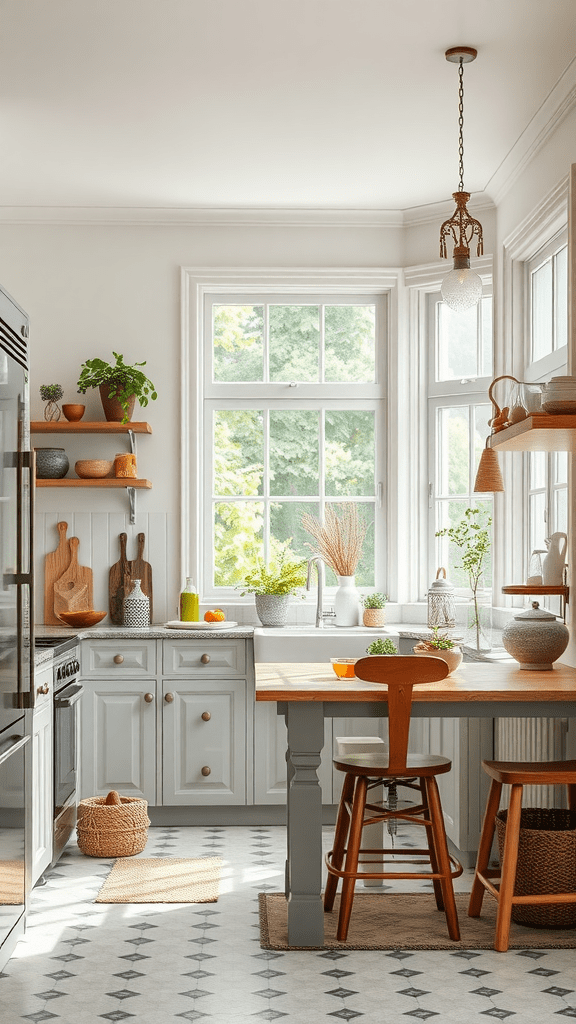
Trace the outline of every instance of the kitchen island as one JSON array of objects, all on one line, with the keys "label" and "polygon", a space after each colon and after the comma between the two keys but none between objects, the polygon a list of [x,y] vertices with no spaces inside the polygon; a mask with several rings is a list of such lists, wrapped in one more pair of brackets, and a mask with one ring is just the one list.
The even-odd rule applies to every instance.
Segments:
[{"label": "kitchen island", "polygon": [[[324,719],[341,716],[375,718],[387,717],[386,687],[356,679],[337,680],[326,664],[283,664],[256,664],[256,701],[276,701],[278,714],[284,716],[287,729],[287,852],[285,889],[288,902],[288,941],[291,946],[322,946],[324,933],[323,910],[321,895],[322,863],[322,804],[317,772],[324,739]],[[576,716],[576,669],[557,663],[552,671],[521,671],[516,663],[493,663],[472,662],[462,664],[457,672],[443,680],[413,690],[412,717],[542,717],[569,718]]]}]

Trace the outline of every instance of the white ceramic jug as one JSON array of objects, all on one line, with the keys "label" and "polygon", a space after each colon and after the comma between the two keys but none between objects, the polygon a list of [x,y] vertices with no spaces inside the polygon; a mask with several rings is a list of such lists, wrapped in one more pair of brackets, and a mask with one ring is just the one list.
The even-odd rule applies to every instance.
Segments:
[{"label": "white ceramic jug", "polygon": [[564,584],[563,574],[567,545],[567,535],[562,532],[555,532],[551,537],[545,540],[547,551],[542,564],[542,582],[544,586],[558,586]]}]

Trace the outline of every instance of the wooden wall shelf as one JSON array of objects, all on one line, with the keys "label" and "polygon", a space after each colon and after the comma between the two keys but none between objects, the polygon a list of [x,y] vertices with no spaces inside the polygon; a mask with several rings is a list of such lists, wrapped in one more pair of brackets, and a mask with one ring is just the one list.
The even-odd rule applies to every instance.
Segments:
[{"label": "wooden wall shelf", "polygon": [[112,434],[133,432],[151,434],[153,429],[147,422],[130,422],[123,424],[119,422],[101,421],[43,421],[31,421],[30,426],[30,433],[93,433]]},{"label": "wooden wall shelf", "polygon": [[122,478],[105,478],[72,478],[50,479],[36,479],[36,486],[40,488],[43,487],[70,487],[125,488],[152,489],[152,483],[146,479]]},{"label": "wooden wall shelf", "polygon": [[510,585],[501,588],[503,594],[514,595],[539,595],[560,596],[564,598],[567,603],[569,595],[569,587],[565,585],[548,586]]},{"label": "wooden wall shelf", "polygon": [[576,452],[576,415],[555,415],[544,413],[535,413],[523,420],[491,435],[489,439],[489,446],[497,451],[567,451]]}]

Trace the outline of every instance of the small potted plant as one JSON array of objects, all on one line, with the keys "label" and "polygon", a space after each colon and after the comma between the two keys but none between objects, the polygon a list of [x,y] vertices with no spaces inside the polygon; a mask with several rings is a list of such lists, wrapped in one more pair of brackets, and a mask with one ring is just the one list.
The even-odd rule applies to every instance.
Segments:
[{"label": "small potted plant", "polygon": [[385,622],[385,607],[388,597],[382,593],[374,592],[363,597],[361,602],[364,608],[363,615],[363,624],[368,627],[375,628],[380,628],[384,626]]},{"label": "small potted plant", "polygon": [[157,394],[154,385],[138,367],[145,366],[146,361],[129,365],[124,362],[123,355],[113,352],[116,361],[113,365],[98,358],[89,360],[81,365],[81,373],[77,384],[79,393],[85,394],[88,389],[98,386],[106,420],[116,422],[129,423],[137,399],[141,407],[147,406],[149,400],[156,400]]},{"label": "small potted plant", "polygon": [[370,655],[393,655],[398,654],[397,648],[389,638],[382,638],[380,637],[370,643],[365,652]]},{"label": "small potted plant", "polygon": [[457,638],[452,637],[445,631],[440,631],[440,627],[436,626],[431,628],[431,634],[420,639],[419,643],[413,648],[414,654],[419,655],[431,655],[441,658],[447,663],[450,674],[458,668],[462,661],[463,653],[459,645],[461,641]]},{"label": "small potted plant", "polygon": [[42,400],[47,403],[44,410],[44,419],[47,421],[56,421],[60,420],[61,414],[61,410],[57,403],[62,399],[64,392],[60,384],[49,384],[47,385],[41,385],[39,390]]},{"label": "small potted plant", "polygon": [[255,596],[256,611],[263,626],[285,626],[287,618],[290,599],[306,581],[306,572],[307,564],[305,560],[294,560],[292,552],[285,547],[267,564],[261,561],[249,572],[245,575],[240,587],[242,596],[252,592]]}]

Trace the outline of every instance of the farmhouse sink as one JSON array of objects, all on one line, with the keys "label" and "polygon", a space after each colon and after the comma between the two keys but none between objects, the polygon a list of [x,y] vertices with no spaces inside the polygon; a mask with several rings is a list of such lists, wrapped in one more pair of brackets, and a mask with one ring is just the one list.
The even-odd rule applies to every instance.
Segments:
[{"label": "farmhouse sink", "polygon": [[347,628],[331,627],[317,629],[311,626],[289,626],[284,628],[257,627],[254,631],[254,656],[256,662],[329,662],[331,657],[361,657],[365,655],[367,646],[376,638],[389,636],[397,645],[398,635],[385,630],[356,627]]}]

